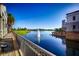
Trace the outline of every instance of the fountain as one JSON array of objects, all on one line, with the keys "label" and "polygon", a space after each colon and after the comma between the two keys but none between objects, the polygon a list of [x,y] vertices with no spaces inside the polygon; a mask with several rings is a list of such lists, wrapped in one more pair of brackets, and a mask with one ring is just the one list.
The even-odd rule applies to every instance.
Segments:
[{"label": "fountain", "polygon": [[37,38],[39,44],[40,42],[40,30],[38,28],[37,33]]}]

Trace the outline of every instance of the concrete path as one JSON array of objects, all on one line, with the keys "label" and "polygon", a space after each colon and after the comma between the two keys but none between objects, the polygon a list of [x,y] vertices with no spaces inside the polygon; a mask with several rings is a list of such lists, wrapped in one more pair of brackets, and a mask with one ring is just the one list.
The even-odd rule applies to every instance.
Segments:
[{"label": "concrete path", "polygon": [[6,52],[0,52],[0,56],[20,56],[19,48],[15,35],[11,32],[12,33],[8,33],[4,38],[4,41],[8,41],[6,42],[10,45],[9,49],[8,47]]}]

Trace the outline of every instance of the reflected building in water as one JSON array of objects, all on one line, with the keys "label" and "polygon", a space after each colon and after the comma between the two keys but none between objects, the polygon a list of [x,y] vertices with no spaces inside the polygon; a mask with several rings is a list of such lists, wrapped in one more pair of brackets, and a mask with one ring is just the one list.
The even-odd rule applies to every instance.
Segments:
[{"label": "reflected building in water", "polygon": [[63,20],[62,23],[63,24],[62,27],[66,33],[65,35],[66,39],[66,47],[67,47],[66,51],[67,55],[79,55],[79,46],[78,48],[79,44],[79,10],[77,11],[75,11],[67,14],[66,17],[67,20]]}]

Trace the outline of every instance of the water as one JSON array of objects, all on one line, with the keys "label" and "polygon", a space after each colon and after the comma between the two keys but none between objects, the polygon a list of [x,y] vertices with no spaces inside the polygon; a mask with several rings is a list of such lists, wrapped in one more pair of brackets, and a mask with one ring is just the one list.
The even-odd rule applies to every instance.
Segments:
[{"label": "water", "polygon": [[[49,51],[55,54],[55,55],[62,56],[66,55],[66,46],[64,42],[64,39],[57,38],[54,36],[52,36],[50,32],[41,31],[40,34],[41,35],[37,35],[37,32],[35,31],[33,31],[31,32],[26,35],[23,36],[36,44]],[[40,37],[40,40],[37,39],[39,39]],[[39,38],[37,37],[39,36]]]},{"label": "water", "polygon": [[37,34],[37,38],[39,44],[40,42],[40,31],[38,29]]}]

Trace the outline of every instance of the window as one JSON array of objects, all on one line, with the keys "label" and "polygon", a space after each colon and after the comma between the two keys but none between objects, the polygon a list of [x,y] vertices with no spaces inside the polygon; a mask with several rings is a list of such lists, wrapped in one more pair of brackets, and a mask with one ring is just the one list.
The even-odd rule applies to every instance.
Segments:
[{"label": "window", "polygon": [[77,26],[73,25],[73,29],[77,28],[75,27]]},{"label": "window", "polygon": [[2,16],[4,16],[4,13],[2,13]]},{"label": "window", "polygon": [[4,19],[3,20],[4,22]]},{"label": "window", "polygon": [[1,15],[0,13],[0,17],[1,19]]},{"label": "window", "polygon": [[76,18],[77,17],[73,16],[73,20],[76,20]]}]

